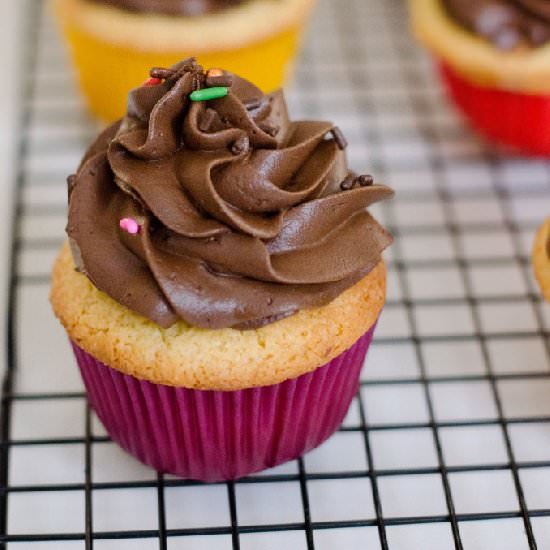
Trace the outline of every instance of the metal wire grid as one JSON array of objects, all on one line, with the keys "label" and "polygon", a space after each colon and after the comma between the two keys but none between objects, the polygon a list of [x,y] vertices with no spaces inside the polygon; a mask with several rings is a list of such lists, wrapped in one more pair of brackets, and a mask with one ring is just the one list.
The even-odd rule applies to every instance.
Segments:
[{"label": "metal wire grid", "polygon": [[[98,447],[110,444],[84,400],[83,391],[56,391],[55,382],[38,384],[49,391],[36,391],[28,381],[28,348],[36,345],[32,369],[40,362],[52,323],[41,328],[47,335],[35,344],[28,335],[28,317],[21,308],[27,292],[46,302],[49,264],[62,239],[64,177],[75,167],[79,154],[96,130],[68,90],[70,77],[41,0],[29,0],[24,53],[24,107],[21,117],[9,290],[7,372],[2,389],[0,467],[0,541],[5,548],[57,548],[63,540],[77,548],[180,548],[301,548],[462,549],[549,548],[550,542],[550,502],[535,491],[526,474],[550,472],[550,451],[544,437],[550,433],[549,308],[542,304],[531,279],[528,246],[537,220],[550,205],[550,171],[547,162],[503,159],[475,139],[451,113],[431,75],[428,61],[408,37],[404,4],[397,0],[327,0],[320,3],[289,97],[292,112],[336,120],[350,138],[350,163],[394,184],[399,199],[378,209],[376,213],[397,238],[388,258],[390,290],[388,302],[359,395],[336,438],[358,437],[364,458],[349,468],[343,452],[315,469],[309,455],[290,467],[231,483],[206,486],[161,475],[137,481],[121,477],[99,482],[93,466]],[[97,496],[139,490],[155,491],[154,528],[100,529]],[[66,452],[83,447],[84,478],[76,483],[67,479],[45,483],[34,475],[32,484],[16,480],[21,450],[38,450],[38,458],[54,445]],[[213,490],[227,500],[228,522],[196,526],[174,520],[169,490],[193,487],[195,496]],[[30,527],[36,499],[55,494],[83,500],[81,530]],[[50,404],[85,411],[77,417],[85,427],[72,435],[36,429],[30,437],[21,428],[28,404],[43,412]],[[284,487],[295,486],[300,512],[296,521],[249,521],[251,492],[268,488],[269,498],[284,505]],[[494,476],[509,476],[513,505],[477,507],[464,497],[463,476],[475,476],[483,491],[489,490]],[[477,433],[492,434],[501,442],[499,459],[459,460],[452,453],[462,446],[457,433],[468,434],[481,446]],[[402,461],[381,452],[382,441],[390,439],[399,451],[409,453],[427,436],[434,452],[429,466],[405,455]],[[352,498],[353,486],[368,487],[369,506],[352,512],[340,501],[331,506],[329,486],[338,487],[344,500]],[[442,510],[425,514],[420,503],[426,479],[440,486]],[[523,430],[536,429],[535,442],[527,451]],[[467,360],[461,368],[455,354],[468,350]],[[539,350],[518,359],[513,350]],[[411,404],[416,398],[423,413],[417,414]],[[42,374],[55,380],[54,370]],[[479,242],[489,243],[480,253]],[[66,152],[75,151],[70,163]]]}]

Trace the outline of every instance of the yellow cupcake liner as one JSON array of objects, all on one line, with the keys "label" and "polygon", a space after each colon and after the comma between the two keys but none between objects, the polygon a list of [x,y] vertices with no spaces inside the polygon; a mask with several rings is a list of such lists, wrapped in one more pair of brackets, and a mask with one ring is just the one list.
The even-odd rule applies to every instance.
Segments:
[{"label": "yellow cupcake liner", "polygon": [[[95,115],[108,123],[123,116],[126,110],[127,95],[129,90],[142,84],[148,77],[149,69],[154,66],[168,67],[181,60],[194,55],[191,51],[174,51],[166,53],[137,51],[129,47],[108,43],[84,31],[68,21],[63,27],[71,48],[81,87],[90,109]],[[270,92],[282,86],[291,72],[293,59],[296,55],[303,25],[297,25],[268,38],[238,49],[206,52],[197,56],[198,62],[206,68],[219,67],[237,74],[253,82],[265,92]]]}]

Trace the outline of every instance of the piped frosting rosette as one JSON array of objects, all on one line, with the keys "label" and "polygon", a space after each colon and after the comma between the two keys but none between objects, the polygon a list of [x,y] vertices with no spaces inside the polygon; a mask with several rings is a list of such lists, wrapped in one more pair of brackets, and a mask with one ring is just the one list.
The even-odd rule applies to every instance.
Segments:
[{"label": "piped frosting rosette", "polygon": [[[282,91],[266,95],[250,83],[226,72],[211,78],[192,58],[167,69],[155,71],[148,84],[130,92],[126,117],[105,130],[88,151],[76,175],[70,178],[68,233],[76,265],[96,286],[121,304],[166,328],[180,320],[200,328],[255,328],[291,315],[302,309],[323,306],[360,280],[380,262],[382,252],[391,242],[391,237],[368,212],[368,206],[393,195],[391,190],[347,169],[342,133],[329,122],[289,120]],[[216,79],[227,87],[226,95],[205,101],[198,96]]]}]

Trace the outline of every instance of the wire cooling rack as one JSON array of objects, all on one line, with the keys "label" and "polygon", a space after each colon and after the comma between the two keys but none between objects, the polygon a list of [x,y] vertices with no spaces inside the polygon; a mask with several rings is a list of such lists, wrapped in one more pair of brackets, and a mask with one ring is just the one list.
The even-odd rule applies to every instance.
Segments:
[{"label": "wire cooling rack", "polygon": [[72,85],[73,75],[42,0],[30,0],[25,33],[23,110],[20,131],[8,316],[8,372],[3,386],[0,459],[0,543],[3,548],[41,550],[105,549],[268,550],[274,549],[513,550],[550,548],[550,430],[549,307],[541,302],[531,276],[529,249],[535,227],[550,211],[550,167],[547,162],[501,157],[472,135],[453,112],[433,78],[430,62],[409,38],[404,2],[393,0],[323,0],[315,15],[288,99],[293,116],[333,119],[348,135],[350,164],[394,185],[399,195],[394,202],[376,208],[377,217],[394,232],[397,241],[388,255],[390,293],[358,394],[341,430],[323,446],[299,460],[234,483],[204,485],[154,473],[127,456],[111,442],[89,408],[65,337],[47,303],[50,267],[63,238],[66,199],[65,178],[76,166],[85,147],[98,128],[89,120]]}]

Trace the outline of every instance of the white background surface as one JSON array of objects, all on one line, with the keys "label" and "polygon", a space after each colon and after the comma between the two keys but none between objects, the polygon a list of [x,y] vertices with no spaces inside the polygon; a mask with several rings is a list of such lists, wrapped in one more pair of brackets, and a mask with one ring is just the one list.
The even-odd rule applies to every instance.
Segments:
[{"label": "white background surface", "polygon": [[[7,279],[5,266],[7,265],[10,239],[9,235],[12,205],[12,188],[14,181],[14,165],[12,161],[17,145],[16,132],[18,107],[17,101],[19,88],[21,83],[20,74],[18,68],[19,60],[17,54],[20,45],[22,24],[25,0],[12,1],[5,0],[0,3],[0,74],[3,75],[0,87],[0,224],[1,231],[0,240],[0,262],[3,267],[0,271],[0,311],[5,311],[7,294],[6,289]],[[4,315],[0,317],[0,345],[5,349]],[[5,357],[3,353],[0,362],[0,373],[4,373],[5,363]]]}]

